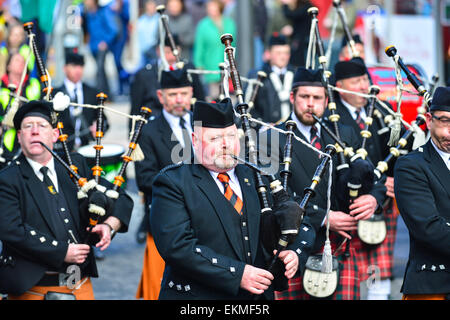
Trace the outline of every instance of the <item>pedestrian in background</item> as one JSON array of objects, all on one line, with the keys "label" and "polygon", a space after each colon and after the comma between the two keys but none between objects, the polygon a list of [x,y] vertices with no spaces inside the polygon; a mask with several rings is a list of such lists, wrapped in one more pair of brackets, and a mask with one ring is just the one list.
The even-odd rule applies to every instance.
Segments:
[{"label": "pedestrian in background", "polygon": [[[223,34],[228,33],[232,34],[234,37],[236,34],[236,26],[234,21],[227,17],[223,16],[224,5],[221,0],[209,0],[206,5],[208,15],[198,23],[196,30],[194,45],[194,63],[197,68],[207,70],[214,70],[219,71],[219,64],[224,61],[224,49],[220,39]],[[208,88],[208,92],[207,96],[214,98],[218,97],[220,93],[220,74],[206,74],[204,77],[204,82]]]}]

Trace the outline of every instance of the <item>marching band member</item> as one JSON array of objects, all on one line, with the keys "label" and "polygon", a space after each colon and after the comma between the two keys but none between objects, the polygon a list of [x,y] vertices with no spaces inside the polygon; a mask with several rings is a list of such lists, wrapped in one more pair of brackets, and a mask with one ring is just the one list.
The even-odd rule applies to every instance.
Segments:
[{"label": "marching band member", "polygon": [[[371,275],[369,266],[376,266],[379,268],[381,280],[378,287],[374,285],[368,289],[368,299],[388,299],[390,292],[390,277],[392,276],[393,262],[393,252],[395,240],[397,220],[397,216],[390,206],[385,206],[383,214],[386,221],[387,229],[387,235],[384,241],[377,246],[367,245],[358,240],[354,241],[355,246],[358,257],[359,272],[361,281],[365,281]],[[336,94],[336,111],[340,118],[340,122],[353,128],[357,134],[361,144],[363,138],[360,134],[361,130],[364,130],[367,111],[368,100],[364,97],[345,92],[340,92]],[[343,89],[359,93],[367,94],[370,84],[366,66],[361,58],[355,58],[348,61],[341,61],[336,64],[334,73],[337,88]],[[377,135],[380,128],[378,123],[375,120],[370,126],[371,138],[367,140],[366,149],[370,159],[375,165],[389,154],[388,139],[389,135]],[[382,206],[388,197],[394,198],[393,189],[393,178],[388,176],[385,184],[387,188],[385,199],[381,203]],[[392,175],[392,169],[389,174]]]},{"label": "marching band member", "polygon": [[[152,209],[150,218],[152,231],[156,246],[165,262],[165,269],[159,299],[252,299],[252,294],[267,299],[273,299],[273,290],[270,286],[274,278],[273,274],[264,269],[265,265],[262,248],[260,226],[261,210],[255,185],[254,173],[244,165],[238,164],[233,157],[239,155],[240,147],[231,100],[227,98],[218,103],[196,102],[193,115],[194,129],[192,136],[195,158],[195,163],[180,163],[166,168],[154,179],[153,190]],[[300,232],[297,240],[286,250],[281,251],[279,258],[284,262],[286,278],[291,278],[302,267],[300,262],[306,257],[315,234],[311,226],[307,232]],[[303,234],[306,244],[300,244]],[[299,249],[300,254],[292,250]]]},{"label": "marching band member", "polygon": [[153,180],[160,170],[167,166],[177,163],[182,160],[190,160],[192,156],[191,147],[192,120],[191,105],[191,100],[193,92],[192,84],[189,80],[185,68],[172,71],[163,71],[161,77],[161,88],[156,91],[163,107],[162,113],[143,127],[140,139],[140,145],[145,156],[145,160],[135,163],[137,185],[140,191],[144,193],[145,205],[145,214],[139,232],[145,232],[147,241],[142,275],[138,290],[137,297],[147,300],[157,300],[164,269],[164,262],[157,252],[149,223],[149,214],[152,201],[152,186]]},{"label": "marching band member", "polygon": [[399,211],[409,231],[410,243],[409,259],[407,263],[401,290],[404,300],[448,300],[450,291],[450,277],[448,271],[450,267],[450,137],[450,87],[438,87],[435,91],[430,108],[430,112],[426,113],[426,121],[431,137],[427,143],[420,148],[398,159],[395,166],[395,194]]},{"label": "marching band member", "polygon": [[[335,155],[333,163],[334,169],[331,210],[329,214],[332,246],[334,250],[339,249],[335,253],[341,266],[340,271],[339,285],[333,295],[328,299],[339,300],[354,300],[360,298],[359,283],[356,261],[356,255],[354,249],[350,247],[350,256],[346,257],[344,253],[345,245],[341,245],[344,239],[352,239],[351,232],[356,230],[358,220],[366,218],[374,213],[378,202],[385,192],[384,186],[377,186],[367,195],[360,196],[351,209],[354,212],[350,215],[338,209],[336,193],[345,191],[336,188],[336,168],[340,163]],[[295,134],[311,144],[318,149],[323,151],[328,144],[335,144],[334,140],[327,131],[322,128],[313,117],[323,118],[327,102],[327,95],[322,83],[321,71],[299,67],[296,72],[290,98],[294,108],[289,120],[295,121],[296,127]],[[305,188],[314,174],[315,169],[320,160],[314,152],[298,141],[293,141],[291,169],[292,174],[288,184],[290,191],[295,193],[297,197],[302,195]],[[322,251],[325,239],[328,178],[327,174],[318,186],[316,194],[307,208],[306,214],[318,232],[314,247],[313,253]],[[302,284],[302,277],[298,277],[291,280],[289,290],[277,294],[277,299],[312,299],[305,291]],[[358,138],[350,126],[339,124],[340,137],[346,145],[355,148],[358,144]],[[282,156],[286,138],[280,134],[279,151],[279,162],[283,162]],[[286,122],[278,126],[285,130]],[[332,127],[330,123],[326,122],[328,126]]]},{"label": "marching band member", "polygon": [[[267,74],[267,78],[263,80],[263,85],[259,90],[254,103],[254,107],[251,111],[252,116],[265,122],[271,123],[275,123],[282,119],[287,119],[292,109],[289,99],[289,94],[292,86],[295,69],[289,64],[290,52],[290,46],[285,36],[274,33],[270,38],[267,53],[268,60],[262,70]],[[251,72],[249,78],[256,77]]]},{"label": "marching band member", "polygon": [[[161,113],[163,108],[157,96],[157,91],[160,87],[161,75],[163,70],[166,71],[174,70],[179,68],[176,57],[173,53],[168,36],[165,37],[163,52],[160,52],[159,45],[156,49],[157,59],[155,59],[136,72],[131,83],[130,89],[131,107],[130,114],[139,114],[140,107],[147,105],[152,107],[152,115],[156,116]],[[199,100],[203,100],[205,96],[201,79],[198,74],[192,74],[193,88],[193,97]],[[183,61],[185,69],[195,69],[195,67],[191,61]],[[181,51],[179,44],[180,41],[178,35],[173,34],[173,38],[178,50]],[[169,66],[169,70],[164,70],[163,55]]]},{"label": "marching band member", "polygon": [[[46,299],[94,299],[90,277],[99,277],[91,244],[82,244],[88,217],[86,212],[82,212],[77,197],[77,189],[66,170],[40,143],[44,143],[51,148],[58,138],[59,133],[56,125],[51,103],[39,100],[30,102],[21,106],[15,115],[14,122],[22,152],[14,162],[0,173],[0,212],[0,240],[4,243],[0,261],[0,292],[8,294],[9,299],[41,300]],[[101,238],[94,245],[104,251],[109,246],[113,232],[127,232],[133,206],[132,199],[121,190],[112,212],[107,212],[106,217],[91,230]],[[80,175],[87,176],[90,172],[81,156],[76,156]],[[71,287],[71,267],[76,265],[79,269],[80,282]],[[113,186],[106,181],[102,182],[107,187]]]},{"label": "marching band member", "polygon": [[[69,135],[67,146],[72,151],[76,151],[80,147],[85,145],[94,140],[96,128],[97,110],[90,108],[84,108],[77,106],[70,106],[59,115],[64,127],[64,133]],[[79,104],[87,104],[96,105],[98,92],[92,87],[82,81],[85,61],[83,55],[75,52],[68,52],[65,57],[64,73],[65,75],[63,85],[55,89],[53,93],[62,92],[70,97],[71,102]],[[106,133],[108,129],[108,123],[106,115],[104,113],[104,132]]]}]

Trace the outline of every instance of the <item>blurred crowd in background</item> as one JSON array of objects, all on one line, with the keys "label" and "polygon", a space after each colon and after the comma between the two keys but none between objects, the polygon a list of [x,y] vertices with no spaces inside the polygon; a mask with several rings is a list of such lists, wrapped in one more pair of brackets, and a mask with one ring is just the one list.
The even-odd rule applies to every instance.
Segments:
[{"label": "blurred crowd in background", "polygon": [[[89,68],[85,75],[93,86],[111,96],[112,101],[115,97],[129,96],[129,87],[135,73],[146,65],[158,58],[158,47],[161,35],[160,16],[156,9],[158,5],[165,4],[172,32],[178,36],[182,59],[193,62],[196,68],[208,70],[218,70],[218,64],[223,61],[223,46],[217,38],[217,34],[229,33],[234,34],[239,33],[240,27],[237,15],[238,1],[234,0],[41,0],[2,0],[0,4],[1,8],[0,29],[0,75],[4,83],[9,76],[14,82],[13,68],[20,69],[20,64],[26,63],[19,58],[11,59],[18,52],[25,60],[29,49],[27,36],[22,27],[23,22],[33,21],[38,48],[57,86],[62,80],[62,68],[67,51],[76,50],[95,61],[95,68]],[[252,69],[260,70],[267,59],[267,47],[270,36],[275,32],[287,37],[291,46],[290,64],[295,67],[303,65],[309,34],[311,20],[305,9],[316,5],[319,9],[319,22],[323,40],[327,43],[332,25],[331,15],[332,11],[331,1],[279,0],[252,0],[254,40],[251,44],[254,55]],[[382,9],[389,1],[349,0],[341,2],[347,14],[349,27],[353,29],[358,23],[358,15],[373,4]],[[400,1],[391,1],[396,14],[432,15],[432,0]],[[342,27],[338,24],[333,49],[332,64],[337,61],[337,53],[340,49],[341,40],[344,36]],[[210,90],[208,84],[219,81],[219,74],[210,74],[202,77],[206,91]],[[33,59],[29,59],[29,78],[36,77]],[[109,61],[114,61],[115,68],[112,72],[104,69]],[[450,55],[450,50],[445,50],[444,58],[447,63]]]}]

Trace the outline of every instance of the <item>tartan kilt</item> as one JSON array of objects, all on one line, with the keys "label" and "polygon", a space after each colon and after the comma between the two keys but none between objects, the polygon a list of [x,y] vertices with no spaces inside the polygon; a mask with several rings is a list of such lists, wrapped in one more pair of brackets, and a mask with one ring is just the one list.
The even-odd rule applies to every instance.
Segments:
[{"label": "tartan kilt", "polygon": [[[352,246],[352,242],[350,242],[350,257],[345,257],[345,251],[346,243],[341,247],[338,252],[334,251],[339,247],[342,242],[342,237],[330,231],[330,239],[333,255],[337,257],[339,264],[339,282],[336,290],[332,296],[325,298],[316,298],[311,296],[304,291],[302,282],[303,280],[303,276],[294,277],[288,281],[289,287],[287,290],[281,292],[275,291],[275,299],[278,300],[360,300],[360,281],[358,277],[358,269],[355,250]],[[323,248],[322,250],[317,253],[323,253]]]},{"label": "tartan kilt", "polygon": [[376,271],[381,279],[391,278],[393,269],[394,259],[394,247],[396,238],[397,226],[398,211],[396,207],[395,201],[389,201],[387,205],[383,208],[383,215],[385,219],[387,232],[385,240],[380,245],[369,245],[362,242],[356,234],[353,234],[352,244],[356,252],[360,281],[364,281],[368,279],[370,275]]}]

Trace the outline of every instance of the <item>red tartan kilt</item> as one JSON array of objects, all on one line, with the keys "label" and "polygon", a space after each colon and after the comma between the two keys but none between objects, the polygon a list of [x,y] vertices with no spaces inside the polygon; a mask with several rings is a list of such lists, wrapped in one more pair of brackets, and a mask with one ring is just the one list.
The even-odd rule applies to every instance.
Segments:
[{"label": "red tartan kilt", "polygon": [[[335,252],[336,248],[340,246],[342,239],[331,231],[330,236],[330,243],[331,241],[333,255],[337,256],[338,258],[340,270],[339,271],[339,283],[335,292],[332,296],[324,299],[331,300],[360,300],[360,290],[356,257],[355,251],[352,247],[352,243],[350,243],[350,257],[346,258],[344,255],[345,247],[345,243],[339,250],[339,252]],[[322,299],[315,298],[309,295],[304,291],[302,282],[304,277],[300,276],[289,280],[289,288],[282,292],[275,292],[275,300],[320,300]],[[318,252],[318,253],[322,253],[323,249]]]},{"label": "red tartan kilt", "polygon": [[395,214],[394,210],[394,201],[391,201],[388,206],[384,207],[383,214],[386,222],[387,232],[385,240],[380,245],[368,245],[362,242],[355,233],[354,237],[351,242],[356,251],[356,255],[358,266],[360,280],[363,281],[367,280],[369,276],[379,271],[379,276],[381,279],[390,278],[392,274],[394,259],[394,248],[396,236],[398,215]]}]

